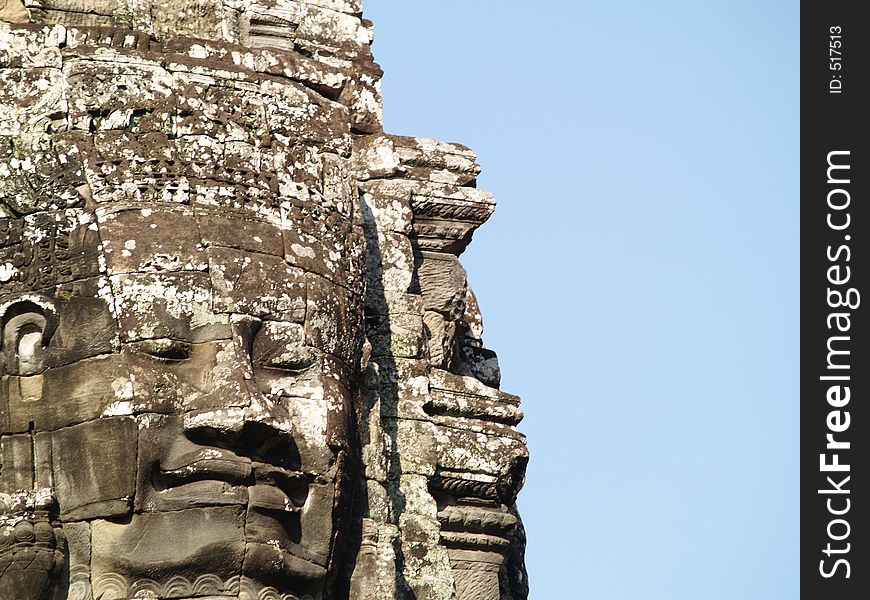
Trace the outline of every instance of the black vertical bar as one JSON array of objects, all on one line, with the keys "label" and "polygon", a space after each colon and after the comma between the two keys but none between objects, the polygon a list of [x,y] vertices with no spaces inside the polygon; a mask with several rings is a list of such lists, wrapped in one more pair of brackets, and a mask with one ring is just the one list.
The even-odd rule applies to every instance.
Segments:
[{"label": "black vertical bar", "polygon": [[867,251],[870,234],[868,139],[870,99],[867,92],[870,67],[867,57],[870,23],[859,17],[860,2],[818,0],[801,4],[801,488],[801,591],[805,598],[847,600],[870,599],[870,531],[866,530],[870,513],[870,472],[867,468],[867,448],[870,443],[870,384],[870,368],[866,351],[870,339],[865,313],[870,307],[870,261]]}]

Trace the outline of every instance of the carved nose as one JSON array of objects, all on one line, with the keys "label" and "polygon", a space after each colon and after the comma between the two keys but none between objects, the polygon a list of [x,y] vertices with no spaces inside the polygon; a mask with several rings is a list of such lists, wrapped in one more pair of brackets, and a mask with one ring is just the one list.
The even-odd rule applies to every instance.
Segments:
[{"label": "carved nose", "polygon": [[241,455],[253,458],[265,458],[272,455],[290,453],[293,445],[291,417],[286,408],[266,398],[256,390],[254,385],[245,385],[248,393],[243,405],[227,406],[210,406],[187,411],[183,416],[183,429],[186,437],[198,445],[214,446],[231,450]]},{"label": "carved nose", "polygon": [[243,406],[213,407],[206,407],[185,412],[183,420],[184,431],[186,436],[197,443],[250,452],[267,452],[277,446],[289,444],[292,437],[292,426],[290,416],[286,409],[264,397],[255,390],[251,390],[250,399]]},{"label": "carved nose", "polygon": [[205,445],[214,445],[227,448],[233,448],[237,443],[244,425],[244,419],[245,407],[216,408],[205,408],[186,412],[183,416],[183,428],[186,436],[195,442]]},{"label": "carved nose", "polygon": [[258,388],[254,379],[251,357],[254,338],[262,325],[258,319],[242,316],[233,320],[233,349],[235,356],[233,363],[234,376],[232,382],[225,386],[220,386],[184,414],[183,425],[185,436],[196,444],[228,449],[240,455],[275,464],[284,464],[292,461],[297,454],[292,435],[291,415],[285,407],[264,395]]}]

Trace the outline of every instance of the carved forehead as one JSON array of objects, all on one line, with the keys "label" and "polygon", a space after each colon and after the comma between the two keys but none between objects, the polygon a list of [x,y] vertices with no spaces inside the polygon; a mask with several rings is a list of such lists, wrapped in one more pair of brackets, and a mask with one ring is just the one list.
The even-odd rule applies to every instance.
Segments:
[{"label": "carved forehead", "polygon": [[361,276],[361,239],[356,229],[347,220],[328,211],[318,214],[316,205],[307,210],[300,206],[281,211],[283,218],[265,219],[239,212],[223,212],[209,208],[192,208],[167,205],[147,206],[99,208],[94,212],[81,208],[36,213],[15,218],[0,218],[0,277],[4,285],[1,297],[50,288],[62,284],[100,276],[117,277],[133,274],[162,274],[176,272],[213,272],[216,284],[229,277],[235,289],[277,285],[290,289],[307,273],[322,277],[327,284],[356,290]]},{"label": "carved forehead", "polygon": [[345,285],[362,275],[351,271],[340,246],[333,244],[326,252],[322,238],[301,239],[293,230],[286,243],[281,228],[264,221],[249,221],[234,215],[198,214],[177,208],[173,210],[129,209],[94,216],[92,223],[79,218],[70,230],[64,227],[69,220],[52,221],[46,232],[27,231],[18,247],[3,249],[12,275],[3,287],[2,302],[22,302],[38,289],[58,305],[62,331],[75,338],[85,336],[115,338],[124,343],[161,337],[199,342],[229,338],[233,315],[245,315],[264,320],[299,324],[305,334],[304,342],[351,364],[362,335],[362,295]]},{"label": "carved forehead", "polygon": [[[309,336],[329,347],[343,360],[349,360],[361,334],[362,235],[356,224],[346,156],[349,142],[345,108],[294,82],[252,81],[249,73],[229,73],[207,68],[192,76],[187,65],[167,66],[159,61],[115,62],[72,56],[62,70],[33,71],[39,81],[25,88],[32,98],[16,99],[26,120],[0,121],[0,223],[0,299],[34,291],[63,296],[61,304],[83,297],[97,300],[87,319],[114,320],[122,341],[164,337],[197,341],[226,337],[229,314],[291,322],[340,322],[343,326],[327,337],[312,329]],[[66,91],[62,101],[50,92],[58,85]]]},{"label": "carved forehead", "polygon": [[0,70],[0,99],[7,109],[0,113],[0,196],[14,213],[27,213],[42,209],[69,207],[91,199],[96,203],[142,201],[244,208],[266,214],[275,213],[282,199],[291,197],[348,210],[341,183],[347,176],[343,159],[351,151],[346,108],[291,81],[264,81],[246,72],[219,73],[212,67],[190,74],[191,65],[173,64],[163,67],[157,59],[134,64],[70,57],[62,69]]},{"label": "carved forehead", "polygon": [[[236,83],[226,85],[201,77],[189,91],[180,80],[172,80],[157,104],[138,88],[154,84],[140,64],[126,79],[107,73],[87,86],[74,77],[74,67],[63,81],[27,88],[49,90],[55,84],[68,86],[69,97],[53,109],[65,109],[73,130],[38,135],[33,128],[15,131],[18,122],[0,123],[7,134],[0,141],[0,280],[27,290],[98,275],[96,249],[103,249],[110,275],[143,270],[199,270],[211,260],[204,251],[207,246],[225,246],[284,258],[290,264],[353,289],[353,273],[359,269],[359,235],[354,226],[347,160],[334,152],[344,152],[347,125],[331,127],[331,115],[344,109],[291,85],[277,96]],[[53,98],[39,93],[31,101],[48,115]],[[168,261],[163,266],[142,255],[142,247]],[[23,108],[23,115],[40,122],[39,112]],[[31,280],[22,280],[24,270],[31,270]],[[244,98],[257,108],[245,110]]]}]

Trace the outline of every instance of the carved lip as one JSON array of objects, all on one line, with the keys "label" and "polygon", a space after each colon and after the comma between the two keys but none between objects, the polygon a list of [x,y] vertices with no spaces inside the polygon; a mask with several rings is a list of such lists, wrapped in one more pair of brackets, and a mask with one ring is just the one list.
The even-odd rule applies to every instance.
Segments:
[{"label": "carved lip", "polygon": [[[257,485],[249,488],[251,506],[260,508],[278,510],[282,512],[295,512],[301,509],[307,500],[309,484],[309,476],[302,472],[288,469],[265,463],[254,462],[253,469]],[[280,498],[275,492],[280,493]]]},{"label": "carved lip", "polygon": [[248,488],[249,498],[249,506],[256,509],[284,513],[300,512],[301,507],[294,505],[288,495],[279,488],[273,485],[267,484],[259,484]]},{"label": "carved lip", "polygon": [[206,481],[222,482],[234,486],[248,486],[248,504],[253,508],[284,513],[298,512],[305,503],[308,493],[309,477],[304,473],[265,463],[253,462],[228,450],[217,448],[202,448],[169,460],[165,464],[158,466],[155,472],[155,479],[158,489],[165,490],[176,488],[192,483]]},{"label": "carved lip", "polygon": [[250,460],[236,455],[230,451],[218,448],[202,448],[170,459],[158,467],[159,479],[165,483],[165,487],[175,487],[196,481],[209,480],[223,481],[232,485],[245,485],[251,483],[252,473],[252,465]]}]

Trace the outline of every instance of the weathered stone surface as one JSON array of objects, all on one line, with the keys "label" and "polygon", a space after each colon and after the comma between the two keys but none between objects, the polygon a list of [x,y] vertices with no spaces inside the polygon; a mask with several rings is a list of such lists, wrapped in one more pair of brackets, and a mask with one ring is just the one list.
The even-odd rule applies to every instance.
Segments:
[{"label": "weathered stone surface", "polygon": [[171,206],[151,209],[147,208],[117,211],[97,210],[97,222],[108,275],[115,275],[133,273],[147,273],[173,271],[205,271],[208,265],[206,253],[191,209],[186,207],[180,210]]},{"label": "weathered stone surface", "polygon": [[22,0],[5,0],[0,7],[0,19],[10,22],[27,22],[29,19],[29,14],[21,1]]},{"label": "weathered stone surface", "polygon": [[[128,597],[137,590],[154,590],[160,598],[181,598],[195,594],[196,585],[204,579],[221,592],[230,592],[233,578],[241,572],[244,555],[244,520],[240,507],[209,507],[167,512],[136,513],[128,523],[96,519],[91,524],[91,574],[94,597]],[[200,523],[200,527],[190,528],[190,522]]]},{"label": "weathered stone surface", "polygon": [[480,171],[480,167],[476,162],[476,155],[468,148],[459,144],[453,144],[441,141],[401,136],[390,136],[401,171],[406,179],[417,179],[438,183],[465,186],[473,183]]},{"label": "weathered stone surface", "polygon": [[222,211],[222,215],[218,216],[205,212],[197,215],[197,223],[203,244],[207,246],[228,247],[249,251],[280,256],[284,255],[282,232],[281,227],[260,219],[254,218],[242,212]]},{"label": "weathered stone surface", "polygon": [[66,575],[69,580],[69,597],[73,598],[77,597],[88,598],[91,590],[90,574],[91,552],[91,527],[89,522],[76,522],[63,523],[63,535],[67,542],[67,553],[69,565]]},{"label": "weathered stone surface", "polygon": [[523,562],[525,537],[515,506],[528,459],[518,398],[500,390],[497,356],[483,344],[483,319],[458,257],[495,208],[492,196],[475,188],[480,169],[473,151],[459,144],[382,133],[381,71],[371,55],[372,29],[359,0],[205,0],[192,3],[148,0],[0,0],[0,598],[7,600],[298,600],[302,598],[370,600],[524,600],[529,593]]},{"label": "weathered stone surface", "polygon": [[32,439],[30,434],[0,436],[0,462],[4,467],[0,474],[0,490],[7,493],[19,490],[28,490],[33,488],[33,472],[34,474]]},{"label": "weathered stone surface", "polygon": [[137,445],[135,441],[137,430],[135,421],[125,416],[94,420],[78,425],[56,431],[52,436],[52,462],[61,518],[72,521],[86,519],[115,517],[128,514],[135,487]]},{"label": "weathered stone surface", "polygon": [[129,371],[118,355],[109,354],[79,361],[73,364],[47,370],[45,374],[30,377],[10,378],[6,401],[1,416],[5,428],[10,431],[27,431],[31,422],[37,430],[50,431],[73,424],[98,418],[114,403],[125,399],[129,385]]},{"label": "weathered stone surface", "polygon": [[111,292],[114,297],[122,342],[133,342],[145,339],[169,339],[184,340],[196,343],[228,336],[229,320],[227,316],[213,311],[213,288],[208,274],[197,272],[182,272],[176,273],[115,275],[111,277]]},{"label": "weathered stone surface", "polygon": [[211,248],[208,252],[208,269],[211,279],[213,310],[218,313],[234,313],[251,315],[256,317],[301,323],[305,321],[306,293],[307,288],[304,273],[301,269],[290,267],[281,257],[228,248]]},{"label": "weathered stone surface", "polygon": [[24,600],[41,600],[53,592],[53,582],[64,574],[64,539],[62,530],[53,526],[49,514],[51,499],[50,490],[18,491],[11,494],[0,493],[0,592],[3,598],[12,598]]}]

